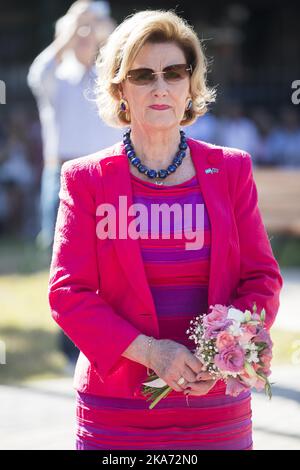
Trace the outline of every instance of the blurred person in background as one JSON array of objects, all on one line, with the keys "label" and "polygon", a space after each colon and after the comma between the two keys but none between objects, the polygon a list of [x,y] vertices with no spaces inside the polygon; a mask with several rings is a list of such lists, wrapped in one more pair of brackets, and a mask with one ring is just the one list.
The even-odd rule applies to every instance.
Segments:
[{"label": "blurred person in background", "polygon": [[279,125],[275,127],[268,137],[266,145],[266,159],[274,165],[294,168],[296,167],[300,168],[300,129],[299,116],[295,108],[290,107],[286,107],[281,110],[280,117],[280,121]]},{"label": "blurred person in background", "polygon": [[34,236],[35,222],[35,200],[37,181],[37,175],[36,168],[32,165],[30,152],[29,137],[30,124],[28,121],[28,116],[22,107],[17,106],[11,110],[9,117],[7,117],[7,134],[1,146],[0,165],[0,199],[4,205],[0,211],[0,218],[2,218],[5,228],[5,232],[10,233],[18,232],[19,237],[30,239]]},{"label": "blurred person in background", "polygon": [[119,130],[110,128],[99,119],[96,106],[89,94],[93,87],[93,82],[96,76],[94,64],[97,53],[115,27],[115,22],[110,16],[110,7],[108,2],[77,1],[70,8],[66,14],[56,22],[54,41],[43,51],[36,58],[31,65],[28,76],[28,84],[37,100],[42,130],[44,167],[41,184],[41,229],[37,240],[40,245],[51,253],[53,241],[55,222],[58,206],[58,196],[60,181],[60,169],[63,162],[93,152],[111,145],[122,136]]},{"label": "blurred person in background", "polygon": [[225,146],[239,148],[251,154],[252,155],[253,163],[255,163],[259,145],[259,135],[256,127],[252,120],[246,117],[242,105],[238,102],[232,101],[227,103],[219,120],[217,135],[217,144]]},{"label": "blurred person in background", "polygon": [[215,144],[217,139],[218,119],[215,115],[209,112],[203,116],[204,117],[199,118],[191,125],[187,128],[186,135],[192,138]]},{"label": "blurred person in background", "polygon": [[251,113],[251,117],[257,128],[259,136],[259,141],[257,150],[256,161],[257,165],[268,166],[272,166],[275,164],[270,157],[270,154],[268,150],[269,146],[270,136],[273,130],[275,125],[275,121],[274,117],[268,110],[263,107],[257,106],[259,107],[255,107]]},{"label": "blurred person in background", "polygon": [[[28,76],[28,84],[37,100],[42,130],[44,166],[41,183],[41,230],[37,238],[38,246],[49,251],[49,256],[52,252],[55,224],[59,202],[60,174],[61,166],[65,161],[94,152],[111,145],[122,138],[122,132],[106,125],[99,117],[95,101],[89,93],[93,88],[96,75],[94,63],[98,52],[117,25],[110,15],[110,6],[108,2],[102,1],[97,2],[77,1],[69,9],[66,14],[56,22],[55,33],[55,39],[45,50],[41,52],[31,65]],[[62,333],[60,337],[61,348],[70,361],[66,369],[71,372],[79,352],[67,336]]]}]

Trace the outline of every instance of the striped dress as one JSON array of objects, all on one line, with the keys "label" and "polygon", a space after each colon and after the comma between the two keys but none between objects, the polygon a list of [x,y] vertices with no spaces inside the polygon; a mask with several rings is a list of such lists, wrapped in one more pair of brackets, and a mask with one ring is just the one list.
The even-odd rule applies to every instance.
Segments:
[{"label": "striped dress", "polygon": [[[252,450],[251,391],[245,391],[237,397],[225,396],[225,383],[220,379],[206,396],[190,396],[187,400],[183,393],[174,390],[151,410],[146,399],[139,394],[134,398],[103,397],[77,392],[77,405],[76,450],[116,449],[155,450],[166,449],[189,450],[193,449],[214,450]],[[159,185],[143,180],[131,174],[133,197],[133,202],[147,207],[148,229],[146,224],[140,224],[139,230],[141,234],[139,241],[146,274],[153,297],[160,327],[160,339],[171,339],[185,345],[192,351],[195,346],[186,333],[192,318],[197,315],[208,311],[208,286],[210,265],[211,235],[210,221],[196,176],[180,184],[169,186]],[[170,217],[170,225],[166,226],[162,223],[166,218],[162,217],[158,223],[154,223],[155,218],[150,209],[155,204],[167,204],[171,206],[175,203],[185,215],[182,223],[178,223],[179,219]],[[196,239],[188,237],[197,227],[202,229],[202,242],[190,249],[186,249],[186,243]],[[196,205],[203,208],[197,215]],[[190,212],[184,212],[187,207],[191,208]],[[154,231],[160,236],[154,237]],[[142,237],[143,233],[149,237]]]}]

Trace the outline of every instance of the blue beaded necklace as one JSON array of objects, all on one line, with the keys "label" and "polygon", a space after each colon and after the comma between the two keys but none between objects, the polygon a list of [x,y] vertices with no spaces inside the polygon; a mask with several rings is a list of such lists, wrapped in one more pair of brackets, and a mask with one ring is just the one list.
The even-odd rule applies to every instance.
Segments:
[{"label": "blue beaded necklace", "polygon": [[[131,164],[137,168],[139,172],[144,174],[151,179],[159,178],[161,180],[166,178],[169,174],[174,173],[181,164],[183,159],[186,155],[186,150],[188,146],[186,142],[186,137],[184,131],[180,130],[180,140],[179,149],[171,164],[166,169],[162,169],[158,170],[150,169],[146,166],[142,164],[140,159],[136,155],[130,137],[131,129],[130,129],[124,133],[123,137],[123,141],[126,154]],[[163,181],[155,181],[156,184],[163,184]]]}]

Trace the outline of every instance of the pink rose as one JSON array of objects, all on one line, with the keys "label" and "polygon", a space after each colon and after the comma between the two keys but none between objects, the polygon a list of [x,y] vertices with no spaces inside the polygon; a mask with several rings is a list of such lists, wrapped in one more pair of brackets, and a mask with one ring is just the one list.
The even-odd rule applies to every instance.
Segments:
[{"label": "pink rose", "polygon": [[203,324],[205,329],[204,336],[205,339],[209,339],[217,337],[218,334],[232,324],[232,321],[227,319],[228,308],[224,306],[218,304],[213,307],[211,305],[212,312],[207,315],[203,316]]},{"label": "pink rose", "polygon": [[257,327],[254,325],[250,325],[246,323],[242,326],[242,330],[243,334],[242,335],[239,339],[240,344],[244,345],[250,342],[255,336],[257,331]]},{"label": "pink rose", "polygon": [[270,368],[266,367],[259,370],[267,377],[269,377],[271,374],[272,373]]},{"label": "pink rose", "polygon": [[260,362],[262,362],[264,366],[270,366],[272,358],[272,355],[269,355],[264,353],[262,354],[261,354],[259,358],[260,360]]},{"label": "pink rose", "polygon": [[271,371],[270,369],[272,357],[272,355],[263,353],[259,358],[261,363],[263,364],[260,369],[267,377],[271,375]]},{"label": "pink rose", "polygon": [[[239,343],[242,345],[244,345],[250,342],[254,336],[256,334],[247,329],[249,328],[242,327],[242,334],[239,338]],[[251,326],[250,324],[249,326]]]},{"label": "pink rose", "polygon": [[255,335],[253,340],[255,343],[262,342],[266,343],[268,347],[269,348],[271,349],[273,345],[269,332],[263,328]]},{"label": "pink rose", "polygon": [[237,396],[242,392],[249,389],[249,387],[238,379],[236,378],[228,378],[226,382],[227,386],[226,387],[226,394],[229,395],[233,396]]},{"label": "pink rose", "polygon": [[257,376],[253,376],[251,377],[244,374],[245,375],[241,376],[244,383],[250,388],[255,388],[259,391],[263,390],[265,386],[265,381],[264,379]]},{"label": "pink rose", "polygon": [[253,335],[251,336],[255,336],[257,331],[257,327],[255,325],[247,324],[247,323],[243,325],[243,330],[248,333],[251,334]]},{"label": "pink rose", "polygon": [[212,310],[211,313],[218,313],[222,315],[223,316],[227,317],[228,311],[229,309],[230,308],[220,304],[217,304],[213,306],[210,306],[211,310]]},{"label": "pink rose", "polygon": [[220,351],[220,353],[216,354],[214,360],[216,365],[221,371],[236,372],[240,372],[243,367],[245,359],[245,354],[243,349],[239,346],[232,346],[228,348]]},{"label": "pink rose", "polygon": [[260,378],[256,378],[256,380],[253,386],[254,386],[254,389],[255,387],[257,391],[259,391],[264,390],[265,386],[265,382],[266,383],[264,379]]},{"label": "pink rose", "polygon": [[225,331],[223,331],[218,334],[216,342],[216,345],[219,350],[220,351],[224,349],[228,348],[235,345],[236,344],[235,339],[235,337],[229,333]]}]

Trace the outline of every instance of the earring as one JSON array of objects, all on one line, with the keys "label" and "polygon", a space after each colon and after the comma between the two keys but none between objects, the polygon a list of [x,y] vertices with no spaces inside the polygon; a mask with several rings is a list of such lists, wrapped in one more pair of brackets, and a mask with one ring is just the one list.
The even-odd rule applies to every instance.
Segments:
[{"label": "earring", "polygon": [[129,107],[128,103],[126,99],[122,98],[120,101],[120,110],[125,113],[125,118],[128,123],[130,123],[130,116]]},{"label": "earring", "polygon": [[186,107],[186,111],[190,111],[193,105],[193,102],[191,98],[188,100],[188,102]]},{"label": "earring", "polygon": [[127,100],[126,100],[122,98],[120,101],[120,110],[124,112],[127,112],[129,107],[128,108],[128,104]]}]

